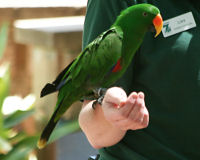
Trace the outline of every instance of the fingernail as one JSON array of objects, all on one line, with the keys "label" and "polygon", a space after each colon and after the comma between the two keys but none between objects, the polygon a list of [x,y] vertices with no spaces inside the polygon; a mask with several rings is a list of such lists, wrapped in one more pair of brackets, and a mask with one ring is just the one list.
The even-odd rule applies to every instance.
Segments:
[{"label": "fingernail", "polygon": [[125,104],[125,102],[120,102],[119,107],[120,108],[124,106]]},{"label": "fingernail", "polygon": [[145,93],[141,92],[137,95],[139,95],[139,98],[144,98],[144,94]]},{"label": "fingernail", "polygon": [[118,108],[120,106],[115,103],[112,103],[112,104],[114,108]]}]

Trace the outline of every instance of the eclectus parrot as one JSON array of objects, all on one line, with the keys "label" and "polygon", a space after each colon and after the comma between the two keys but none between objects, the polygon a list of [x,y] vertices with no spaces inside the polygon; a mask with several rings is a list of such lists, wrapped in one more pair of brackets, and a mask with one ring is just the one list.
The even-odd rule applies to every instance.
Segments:
[{"label": "eclectus parrot", "polygon": [[155,37],[158,36],[162,29],[163,22],[160,14],[159,9],[152,5],[148,4],[139,4],[130,7],[121,12],[112,26],[108,30],[104,32],[100,35],[83,50],[78,57],[69,64],[58,76],[55,81],[51,83],[47,83],[45,87],[41,90],[41,97],[54,92],[59,91],[58,96],[57,103],[55,107],[55,110],[50,120],[44,130],[38,142],[38,148],[43,148],[46,144],[51,134],[57,123],[65,111],[76,101],[83,99],[96,99],[96,103],[101,103],[103,95],[105,94],[103,89],[101,90],[100,88],[107,88],[114,84],[123,74],[126,70],[133,58],[133,57],[140,46],[142,42],[146,32],[153,27],[156,32]]}]

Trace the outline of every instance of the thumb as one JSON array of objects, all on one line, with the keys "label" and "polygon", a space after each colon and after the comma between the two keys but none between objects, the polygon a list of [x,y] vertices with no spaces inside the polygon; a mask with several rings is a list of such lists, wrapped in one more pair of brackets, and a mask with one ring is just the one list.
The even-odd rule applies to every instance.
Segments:
[{"label": "thumb", "polygon": [[126,102],[127,98],[127,96],[125,92],[122,88],[117,87],[113,87],[109,89],[108,89],[106,93],[104,98],[104,102],[109,104],[110,105],[114,106],[112,107],[117,107],[117,108],[121,106]]}]

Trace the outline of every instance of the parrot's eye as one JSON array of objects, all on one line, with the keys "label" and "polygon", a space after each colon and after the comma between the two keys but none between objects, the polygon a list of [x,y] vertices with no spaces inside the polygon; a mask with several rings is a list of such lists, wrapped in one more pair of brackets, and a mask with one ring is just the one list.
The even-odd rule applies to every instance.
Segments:
[{"label": "parrot's eye", "polygon": [[143,16],[146,17],[148,15],[147,12],[143,12]]}]

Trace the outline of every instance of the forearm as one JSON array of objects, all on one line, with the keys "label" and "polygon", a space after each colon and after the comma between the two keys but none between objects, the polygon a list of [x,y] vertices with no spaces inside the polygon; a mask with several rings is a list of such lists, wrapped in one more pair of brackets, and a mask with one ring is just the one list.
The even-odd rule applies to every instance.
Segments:
[{"label": "forearm", "polygon": [[126,132],[127,131],[123,131],[116,127],[112,125],[105,119],[103,111],[101,106],[99,105],[96,106],[95,111],[92,107],[92,103],[94,102],[90,101],[92,102],[84,102],[82,109],[79,115],[79,123],[81,128],[85,134],[88,140],[93,147],[97,149],[98,148],[106,147],[111,146],[119,142],[124,136]]}]

